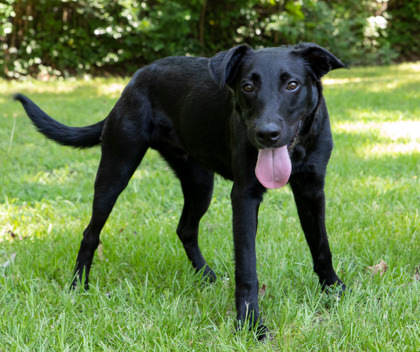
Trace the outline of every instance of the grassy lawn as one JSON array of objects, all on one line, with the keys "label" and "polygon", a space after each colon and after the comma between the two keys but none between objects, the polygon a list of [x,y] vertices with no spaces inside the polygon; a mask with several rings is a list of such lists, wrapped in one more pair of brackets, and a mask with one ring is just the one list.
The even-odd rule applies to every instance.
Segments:
[{"label": "grassy lawn", "polygon": [[[19,91],[26,94],[59,121],[74,126],[94,123],[107,116],[128,80],[114,79],[77,80],[60,82],[0,82],[0,351],[342,351],[420,351],[420,184],[420,64],[376,68],[357,68],[333,72],[324,79],[325,93],[331,116],[335,145],[327,176],[327,224],[336,270],[352,291],[341,301],[320,292],[308,249],[299,224],[290,188],[268,192],[261,208],[257,250],[260,285],[260,305],[265,323],[272,330],[273,340],[258,345],[248,334],[235,335],[234,274],[229,182],[217,177],[212,205],[201,223],[201,244],[204,255],[220,278],[214,285],[201,284],[194,275],[175,230],[182,205],[181,191],[178,182],[156,152],[149,152],[117,204],[102,233],[102,243],[96,254],[91,275],[91,290],[87,293],[69,293],[68,289],[83,229],[89,221],[94,179],[100,155],[99,148],[79,151],[56,145],[36,132],[20,105],[9,98],[11,94]],[[382,260],[388,265],[388,271],[374,275],[369,268]]]}]

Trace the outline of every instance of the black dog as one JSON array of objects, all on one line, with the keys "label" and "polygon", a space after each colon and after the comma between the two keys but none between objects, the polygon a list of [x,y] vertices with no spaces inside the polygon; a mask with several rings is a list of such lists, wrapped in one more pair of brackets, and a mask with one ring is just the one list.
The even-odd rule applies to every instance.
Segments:
[{"label": "black dog", "polygon": [[233,212],[233,229],[236,267],[235,273],[237,318],[240,326],[246,323],[258,332],[260,338],[264,338],[268,331],[259,319],[255,242],[259,205],[267,188],[279,188],[290,182],[302,227],[312,254],[315,271],[323,288],[336,284],[344,291],[346,287],[334,272],[325,225],[324,181],[327,165],[333,146],[328,113],[322,93],[320,78],[331,70],[344,67],[342,62],[322,47],[308,43],[292,47],[270,48],[255,51],[243,45],[219,53],[212,58],[170,57],[157,61],[137,71],[106,119],[91,126],[77,128],[63,125],[51,118],[26,97],[18,94],[14,97],[23,104],[28,115],[40,132],[56,142],[74,147],[85,148],[101,144],[102,155],[95,183],[95,191],[91,221],[84,232],[76,264],[73,286],[77,285],[85,274],[84,286],[88,288],[88,276],[101,231],[117,199],[140,163],[148,148],[156,149],[171,167],[180,180],[185,201],[177,232],[195,269],[212,282],[216,276],[203,257],[197,242],[199,221],[208,208],[212,195],[214,171],[233,182],[231,197]]}]

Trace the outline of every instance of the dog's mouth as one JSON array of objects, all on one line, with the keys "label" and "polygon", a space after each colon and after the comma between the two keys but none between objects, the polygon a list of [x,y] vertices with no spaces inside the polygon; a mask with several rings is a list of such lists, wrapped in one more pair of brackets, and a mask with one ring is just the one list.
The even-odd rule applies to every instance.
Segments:
[{"label": "dog's mouth", "polygon": [[265,188],[270,189],[280,188],[286,185],[290,177],[292,169],[292,166],[289,154],[289,150],[291,151],[294,146],[301,127],[301,122],[300,120],[294,136],[290,143],[281,147],[272,149],[259,149],[258,158],[255,170],[256,177]]}]

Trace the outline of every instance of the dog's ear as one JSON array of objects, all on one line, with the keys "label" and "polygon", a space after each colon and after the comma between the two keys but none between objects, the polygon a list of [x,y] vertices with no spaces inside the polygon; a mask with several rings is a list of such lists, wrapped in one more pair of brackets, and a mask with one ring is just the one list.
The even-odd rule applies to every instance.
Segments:
[{"label": "dog's ear", "polygon": [[231,86],[235,80],[239,71],[241,61],[248,53],[252,51],[250,47],[246,45],[239,45],[227,51],[221,52],[210,58],[209,63],[209,68],[210,74],[213,79],[218,86],[222,88],[226,85]]},{"label": "dog's ear", "polygon": [[318,81],[321,77],[328,73],[329,71],[340,68],[348,68],[340,60],[327,50],[324,48],[312,43],[302,43],[295,46],[291,53],[300,56],[307,62],[315,76]]}]

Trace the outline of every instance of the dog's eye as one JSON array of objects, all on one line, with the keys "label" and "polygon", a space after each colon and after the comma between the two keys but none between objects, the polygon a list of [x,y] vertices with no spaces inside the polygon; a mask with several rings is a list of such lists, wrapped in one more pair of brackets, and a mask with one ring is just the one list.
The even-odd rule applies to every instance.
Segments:
[{"label": "dog's eye", "polygon": [[296,90],[298,88],[299,84],[295,81],[290,81],[292,82],[289,82],[286,88],[287,90],[292,91]]},{"label": "dog's eye", "polygon": [[242,86],[242,90],[248,93],[249,93],[253,92],[255,88],[254,87],[252,84],[248,83],[247,83]]}]

